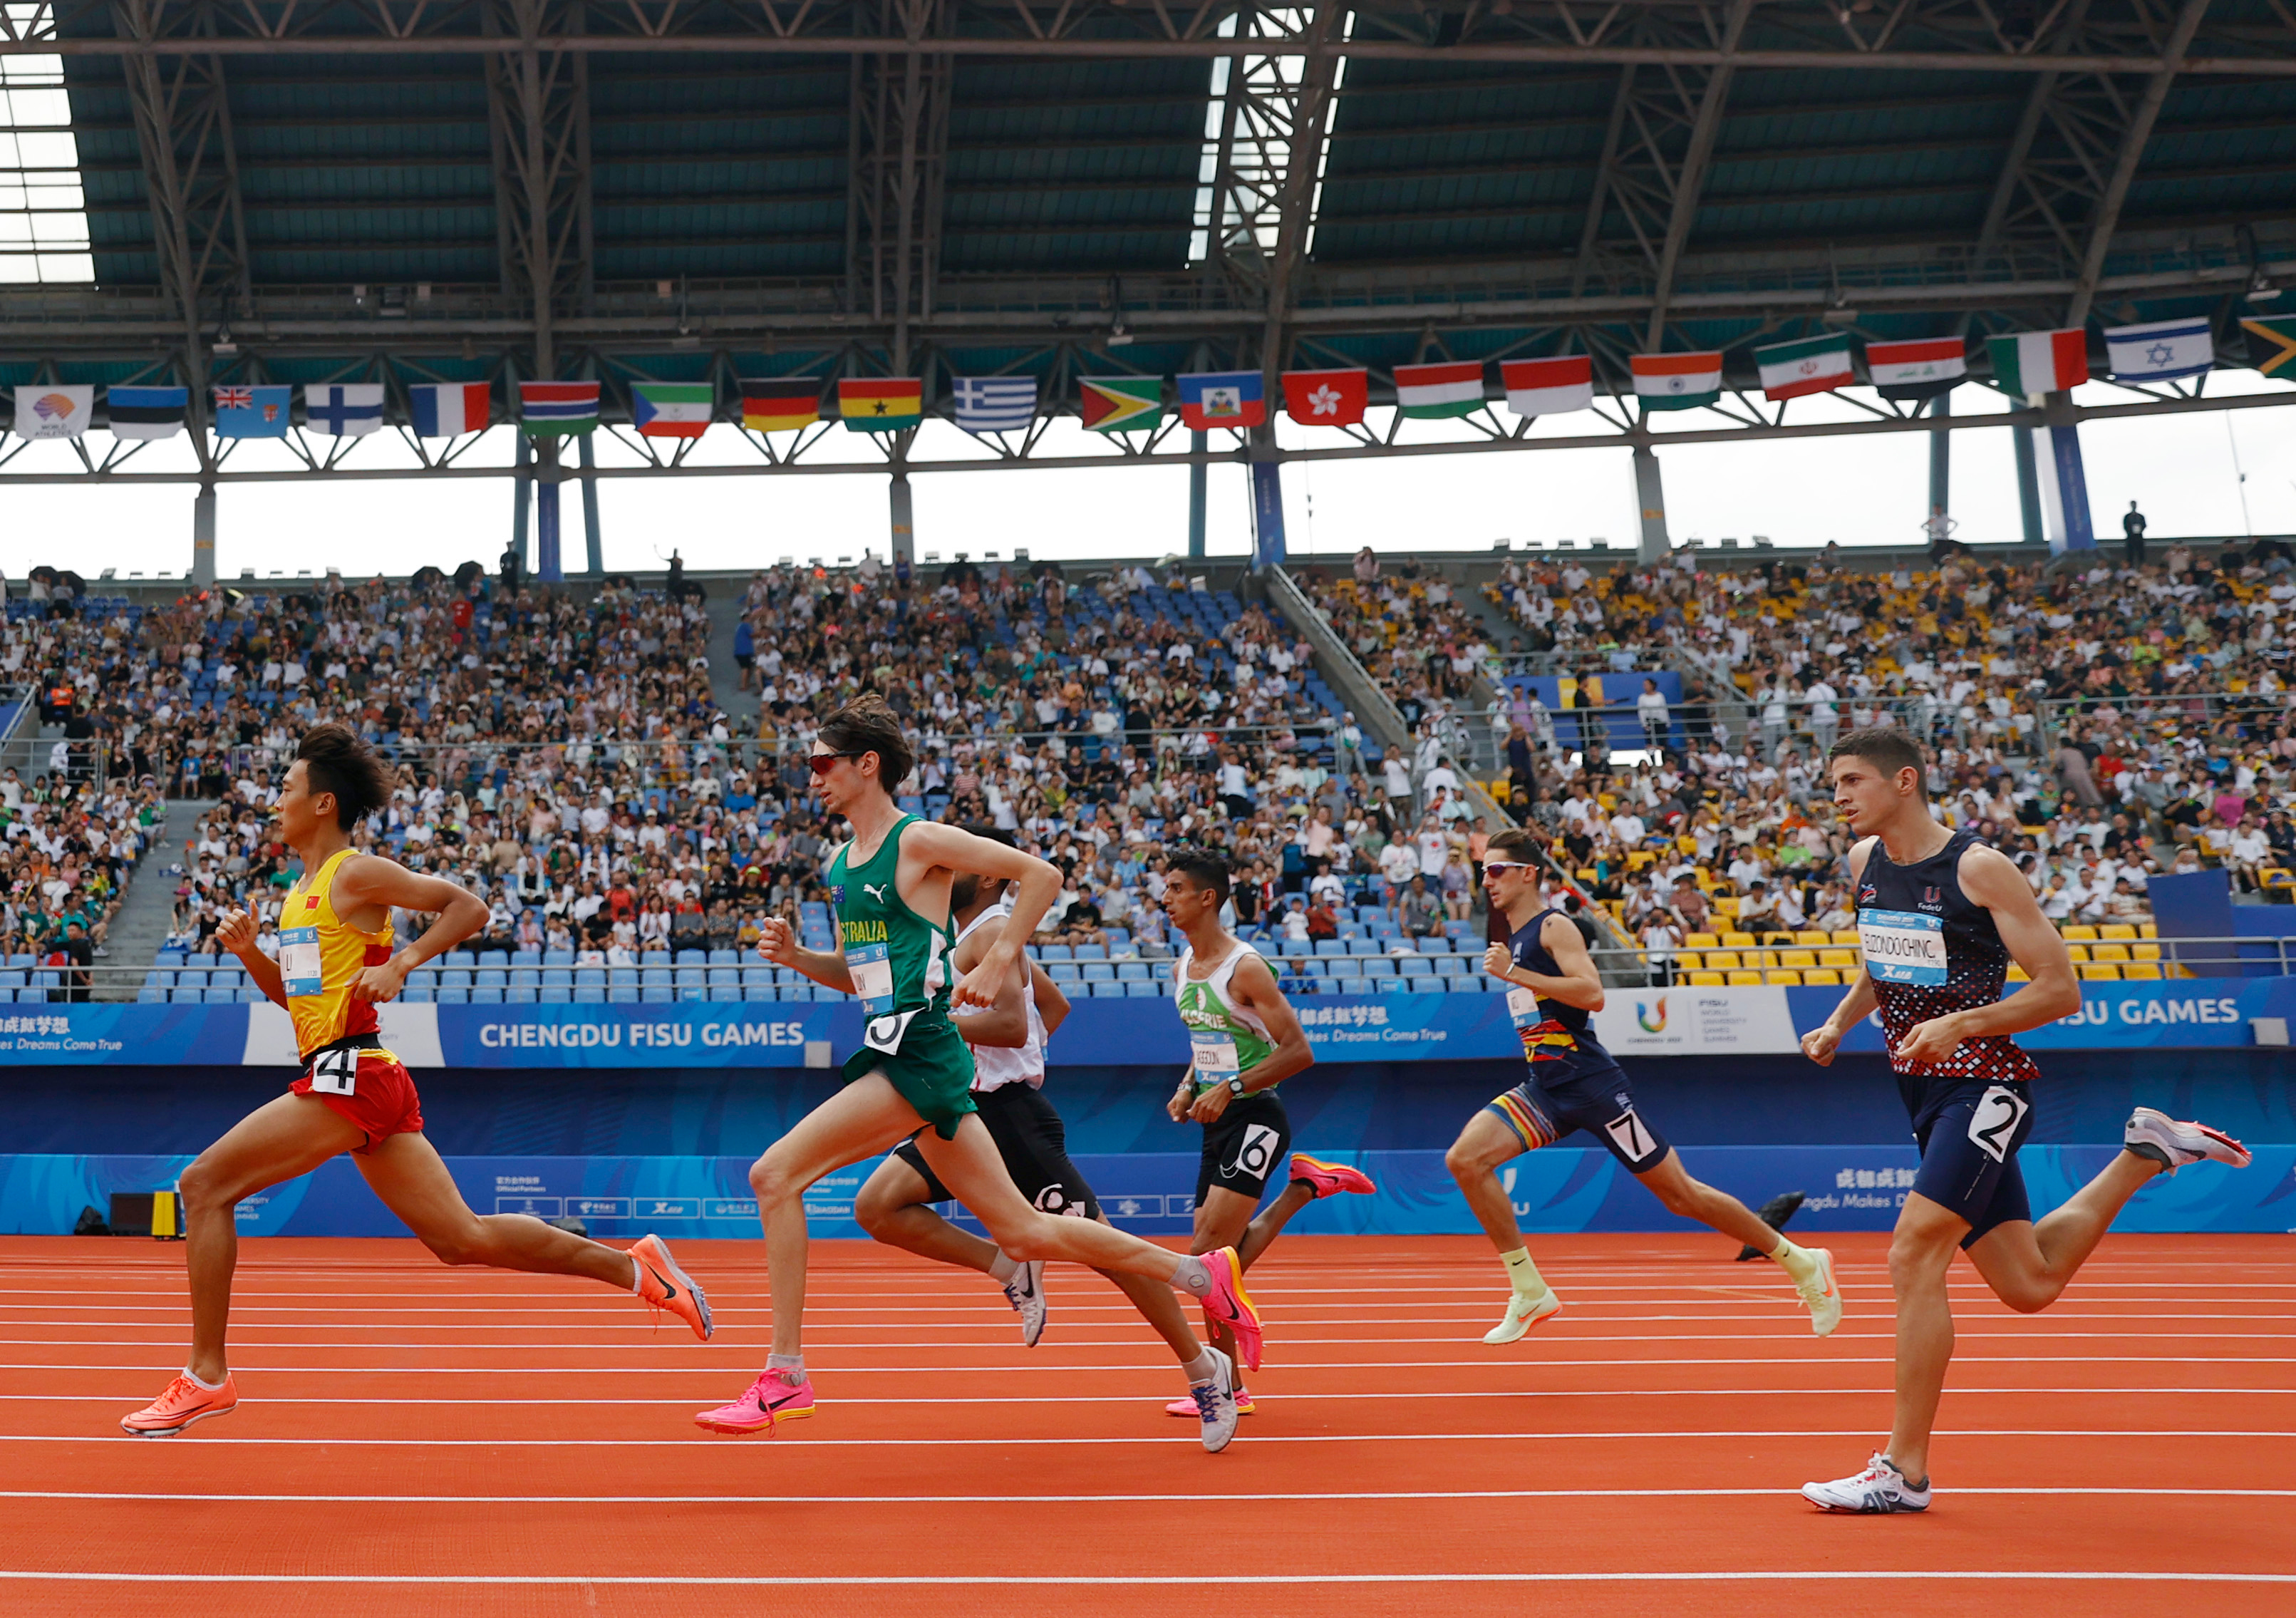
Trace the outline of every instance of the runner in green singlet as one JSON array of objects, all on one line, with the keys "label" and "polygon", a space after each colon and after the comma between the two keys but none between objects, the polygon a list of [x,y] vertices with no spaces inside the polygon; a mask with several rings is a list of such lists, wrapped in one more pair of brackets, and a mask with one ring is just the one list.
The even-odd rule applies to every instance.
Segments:
[{"label": "runner in green singlet", "polygon": [[[824,1176],[912,1139],[936,1179],[980,1219],[996,1244],[1019,1263],[1054,1259],[1163,1280],[1204,1301],[1210,1318],[1233,1335],[1246,1367],[1258,1367],[1261,1335],[1257,1313],[1242,1285],[1242,1262],[1232,1250],[1182,1256],[1100,1223],[1037,1211],[1016,1188],[972,1099],[972,1060],[949,1019],[952,1007],[992,1006],[1061,883],[1055,867],[1021,850],[902,813],[892,797],[914,760],[895,714],[873,693],[833,713],[817,731],[809,760],[816,789],[829,811],[847,820],[852,838],[832,858],[829,875],[838,915],[840,949],[824,953],[801,949],[784,919],[768,920],[759,943],[760,955],[864,1002],[864,1046],[845,1063],[846,1086],[771,1146],[750,1171],[763,1228],[773,1310],[773,1349],[765,1369],[735,1401],[695,1416],[704,1429],[734,1433],[771,1432],[778,1421],[813,1415],[816,1400],[800,1351],[808,1247],[803,1194]],[[960,871],[1013,883],[1011,921],[971,971],[951,984],[951,883]]]}]

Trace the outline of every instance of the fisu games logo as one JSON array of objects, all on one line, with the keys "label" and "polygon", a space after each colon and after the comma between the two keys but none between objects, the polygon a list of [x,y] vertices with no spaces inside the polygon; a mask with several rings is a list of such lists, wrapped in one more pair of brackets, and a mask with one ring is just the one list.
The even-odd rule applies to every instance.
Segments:
[{"label": "fisu games logo", "polygon": [[1660,996],[1652,1004],[1638,1000],[1635,1002],[1635,1012],[1638,1026],[1646,1033],[1656,1035],[1665,1031],[1668,1019],[1667,997]]}]

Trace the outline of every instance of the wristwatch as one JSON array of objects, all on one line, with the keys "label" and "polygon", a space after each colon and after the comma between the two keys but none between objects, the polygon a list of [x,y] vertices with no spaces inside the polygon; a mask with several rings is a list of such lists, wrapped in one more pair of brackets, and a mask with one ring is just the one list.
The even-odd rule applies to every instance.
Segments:
[{"label": "wristwatch", "polygon": [[1239,1075],[1231,1077],[1226,1082],[1227,1086],[1235,1096],[1240,1096],[1245,1094],[1245,1088],[1243,1080]]}]

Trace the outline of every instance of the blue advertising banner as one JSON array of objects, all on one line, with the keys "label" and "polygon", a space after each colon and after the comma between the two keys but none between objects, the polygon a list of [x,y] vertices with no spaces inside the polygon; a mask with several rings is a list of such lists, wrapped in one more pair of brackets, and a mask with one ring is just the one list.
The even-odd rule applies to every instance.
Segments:
[{"label": "blue advertising banner", "polygon": [[[754,1237],[760,1232],[745,1157],[449,1157],[446,1161],[466,1200],[480,1212],[580,1218],[598,1237]],[[1808,1194],[1793,1231],[1887,1230],[1912,1185],[1917,1155],[1906,1146],[1699,1147],[1684,1154],[1693,1172],[1753,1205],[1789,1189]],[[1501,1180],[1527,1233],[1702,1230],[1669,1213],[1603,1150],[1551,1147],[1505,1164]],[[2122,1232],[2296,1230],[2296,1145],[2259,1146],[2248,1170],[2202,1164],[2150,1181],[2114,1224]],[[1437,1151],[1332,1153],[1377,1180],[1378,1195],[1327,1198],[1303,1208],[1288,1228],[1301,1233],[1390,1235],[1471,1234],[1479,1228]],[[107,1208],[110,1194],[169,1188],[190,1157],[29,1155],[0,1155],[0,1234],[67,1234],[83,1207]],[[237,1228],[245,1236],[375,1236],[405,1235],[345,1157],[242,1203]],[[1112,1221],[1144,1236],[1183,1236],[1192,1229],[1197,1154],[1146,1153],[1078,1158]],[[2111,1146],[2028,1146],[2020,1155],[2038,1216],[2062,1203],[2115,1154]],[[860,1237],[851,1207],[874,1162],[840,1171],[816,1185],[806,1198],[812,1236]],[[960,1207],[942,1205],[958,1222],[977,1225]]]},{"label": "blue advertising banner", "polygon": [[[382,1008],[382,1039],[413,1068],[830,1068],[859,1046],[861,1021],[855,1003],[689,1001],[657,1004],[392,1005]],[[297,1055],[287,1014],[274,1006],[87,1004],[0,1009],[0,1065],[163,1064],[292,1066]],[[2210,978],[2132,983],[2085,983],[2081,1011],[2019,1039],[2034,1050],[2252,1047],[2254,1019],[2296,1017],[2296,979]],[[1842,997],[1839,988],[1754,986],[1732,988],[1613,989],[1595,1023],[1599,1039],[1620,1056],[1795,1055],[1800,1035],[1824,1022]],[[1299,997],[1294,1006],[1321,1063],[1486,1060],[1521,1054],[1503,995],[1464,993]],[[1054,1066],[1177,1065],[1189,1060],[1188,1042],[1168,999],[1078,999],[1049,1048]],[[1881,1052],[1879,1019],[1870,1018],[1845,1040],[1845,1050]]]}]

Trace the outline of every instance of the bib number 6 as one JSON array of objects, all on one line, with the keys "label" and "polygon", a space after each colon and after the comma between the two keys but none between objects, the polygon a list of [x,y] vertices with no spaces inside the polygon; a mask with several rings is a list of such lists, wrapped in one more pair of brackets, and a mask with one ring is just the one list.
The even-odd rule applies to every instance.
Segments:
[{"label": "bib number 6", "polygon": [[2008,1088],[1997,1086],[1987,1089],[1973,1111],[1967,1137],[1997,1162],[2003,1162],[2020,1125],[2030,1110],[2030,1103]]},{"label": "bib number 6", "polygon": [[323,1051],[313,1061],[311,1071],[311,1088],[315,1092],[348,1096],[355,1094],[360,1051],[355,1047]]}]

